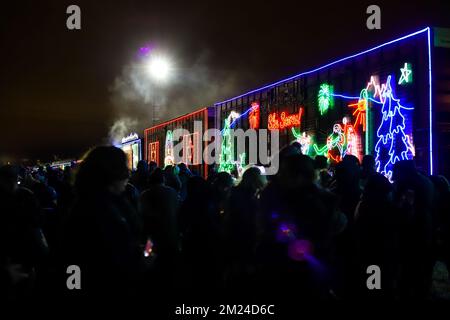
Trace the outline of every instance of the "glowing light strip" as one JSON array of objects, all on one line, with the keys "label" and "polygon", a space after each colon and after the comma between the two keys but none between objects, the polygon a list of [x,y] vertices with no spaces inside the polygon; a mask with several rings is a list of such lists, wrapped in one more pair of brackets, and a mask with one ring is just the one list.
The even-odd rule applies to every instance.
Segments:
[{"label": "glowing light strip", "polygon": [[138,143],[139,144],[141,144],[141,139],[137,138],[138,139],[133,140],[123,143],[116,145],[119,147],[124,146],[122,147]]},{"label": "glowing light strip", "polygon": [[230,128],[232,128],[237,121],[242,117],[248,114],[252,109],[252,107],[249,107],[245,112],[233,120],[231,124],[230,123]]},{"label": "glowing light strip", "polygon": [[[283,83],[294,79],[299,77],[313,73],[336,64],[359,56],[381,48],[394,43],[410,38],[428,31],[428,41],[430,44],[430,28],[428,27],[421,30],[415,32],[382,44],[361,52],[345,57],[322,66],[309,71],[304,72],[276,82],[262,87],[257,89],[252,90],[245,93],[223,101],[215,103],[214,106],[229,102],[233,100],[238,99],[247,95],[252,94],[265,89],[271,88]],[[431,86],[431,59],[430,57],[431,53],[429,44],[429,53],[430,75],[430,88]],[[431,107],[431,89],[430,91],[430,109]]]},{"label": "glowing light strip", "polygon": [[122,141],[122,144],[135,140],[139,139],[139,137],[137,133],[131,133],[131,134],[127,136],[122,138],[121,143]]},{"label": "glowing light strip", "polygon": [[164,122],[149,128],[144,129],[144,133],[146,133],[149,131],[153,131],[158,128],[175,122],[184,120],[185,119],[198,114],[207,110],[207,108],[203,108],[198,110],[178,117]]},{"label": "glowing light strip", "polygon": [[[238,116],[234,118],[229,127],[232,128],[238,120],[242,117],[247,115],[252,109],[252,107],[249,107],[245,112]],[[221,131],[222,136],[224,133],[225,128],[224,127]]]},{"label": "glowing light strip", "polygon": [[428,33],[428,47],[429,79],[429,131],[430,136],[429,140],[430,150],[429,148],[430,160],[430,175],[434,174],[433,173],[433,151],[432,120],[432,75],[431,54],[431,44],[430,40],[431,36],[431,30],[428,26],[426,29]]},{"label": "glowing light strip", "polygon": [[[345,99],[352,100],[358,100],[361,98],[359,97],[353,96],[349,96],[338,94],[333,94],[333,96],[338,97]],[[369,97],[368,99],[373,102],[375,103],[382,104],[382,102]]]}]

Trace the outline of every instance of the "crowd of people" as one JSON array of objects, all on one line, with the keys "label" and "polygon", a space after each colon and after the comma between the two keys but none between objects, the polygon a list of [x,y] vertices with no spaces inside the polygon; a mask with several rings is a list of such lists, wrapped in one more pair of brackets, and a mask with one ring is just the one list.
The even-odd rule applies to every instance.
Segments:
[{"label": "crowd of people", "polygon": [[[367,299],[430,299],[433,268],[438,259],[450,268],[450,194],[448,181],[442,176],[426,176],[416,169],[413,161],[400,161],[395,164],[391,181],[375,171],[375,159],[367,154],[360,162],[355,156],[347,156],[338,164],[331,167],[324,156],[313,158],[301,154],[300,145],[293,144],[280,151],[280,167],[276,176],[264,176],[258,167],[248,167],[241,177],[211,169],[206,180],[182,164],[160,168],[154,163],[139,162],[137,170],[130,173],[127,167],[125,154],[114,146],[101,146],[89,151],[78,167],[67,167],[63,170],[43,167],[33,171],[18,166],[6,165],[0,168],[1,245],[0,288],[3,298],[13,300],[37,297],[82,298],[152,297],[156,299],[179,297],[199,297],[225,293],[232,296],[253,297],[281,297],[289,295],[296,298],[336,300]],[[77,265],[81,271],[81,290],[67,289],[67,267]],[[368,266],[377,265],[381,272],[381,290],[368,290]]]}]

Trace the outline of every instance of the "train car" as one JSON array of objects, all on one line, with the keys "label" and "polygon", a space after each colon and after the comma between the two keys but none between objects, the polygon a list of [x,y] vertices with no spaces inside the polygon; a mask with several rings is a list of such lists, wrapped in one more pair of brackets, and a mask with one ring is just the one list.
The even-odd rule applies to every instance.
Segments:
[{"label": "train car", "polygon": [[67,167],[71,167],[77,163],[77,160],[73,159],[65,159],[67,160],[63,160],[55,161],[50,163],[50,167],[54,169],[59,169],[63,170]]},{"label": "train car", "polygon": [[[203,162],[202,155],[206,142],[203,141],[203,133],[210,128],[214,126],[214,108],[209,107],[205,107],[146,129],[144,130],[145,148],[145,159],[149,162],[153,161],[160,167],[177,163],[182,162],[187,164],[191,170],[206,178],[208,174],[208,165]],[[186,151],[182,156],[181,161],[176,161],[174,150],[178,143],[183,143]],[[173,133],[177,129],[185,129],[186,133],[182,138],[175,141]],[[200,127],[195,129],[196,122]]]},{"label": "train car", "polygon": [[377,170],[391,179],[393,166],[398,160],[414,158],[418,169],[428,174],[449,174],[450,82],[450,66],[448,60],[450,43],[448,29],[436,29],[426,28],[418,31],[323,65],[215,104],[215,127],[223,129],[232,115],[234,128],[280,130],[280,148],[295,141],[300,143],[302,152],[311,156],[324,155],[333,164],[340,162],[344,156],[351,154],[361,160],[365,153],[375,156]]},{"label": "train car", "polygon": [[121,144],[117,146],[123,150],[127,157],[127,164],[129,169],[133,171],[136,170],[138,162],[142,159],[142,153],[141,140],[137,133],[132,133],[127,136],[122,138]]}]

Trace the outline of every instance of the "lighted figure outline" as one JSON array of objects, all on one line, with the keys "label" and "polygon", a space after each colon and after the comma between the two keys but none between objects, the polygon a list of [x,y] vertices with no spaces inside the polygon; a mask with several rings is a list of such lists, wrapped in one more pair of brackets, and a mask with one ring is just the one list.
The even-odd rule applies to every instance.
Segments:
[{"label": "lighted figure outline", "polygon": [[166,133],[165,150],[164,165],[166,166],[170,165],[174,165],[174,158],[173,151],[174,147],[173,142],[173,134],[171,130],[168,130]]},{"label": "lighted figure outline", "polygon": [[302,154],[307,155],[309,155],[312,142],[312,140],[311,136],[306,134],[306,132],[298,132],[294,129],[296,128],[291,128],[293,136],[294,136],[296,140],[301,146],[301,150]]},{"label": "lighted figure outline", "polygon": [[251,105],[249,114],[248,118],[249,122],[249,125],[251,129],[259,129],[260,125],[260,106],[258,102],[253,102]]},{"label": "lighted figure outline", "polygon": [[[345,156],[350,154],[355,156],[360,160],[362,156],[359,147],[358,133],[354,127],[351,123],[351,119],[344,117],[342,123],[335,123],[333,126],[333,132],[327,137],[326,144],[319,148],[317,144],[313,144],[313,148],[317,155],[322,155],[335,162],[340,162]],[[338,154],[334,154],[337,149]]]}]

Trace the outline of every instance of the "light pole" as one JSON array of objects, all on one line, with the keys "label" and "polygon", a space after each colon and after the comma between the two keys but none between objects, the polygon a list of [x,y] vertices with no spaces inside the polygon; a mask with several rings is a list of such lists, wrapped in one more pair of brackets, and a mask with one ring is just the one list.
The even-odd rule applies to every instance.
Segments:
[{"label": "light pole", "polygon": [[[146,64],[146,71],[153,81],[155,85],[160,86],[167,84],[171,77],[173,68],[169,58],[162,55],[156,54],[152,54],[149,58]],[[155,125],[156,120],[156,104],[154,96],[153,99],[153,106],[152,125]]]}]

